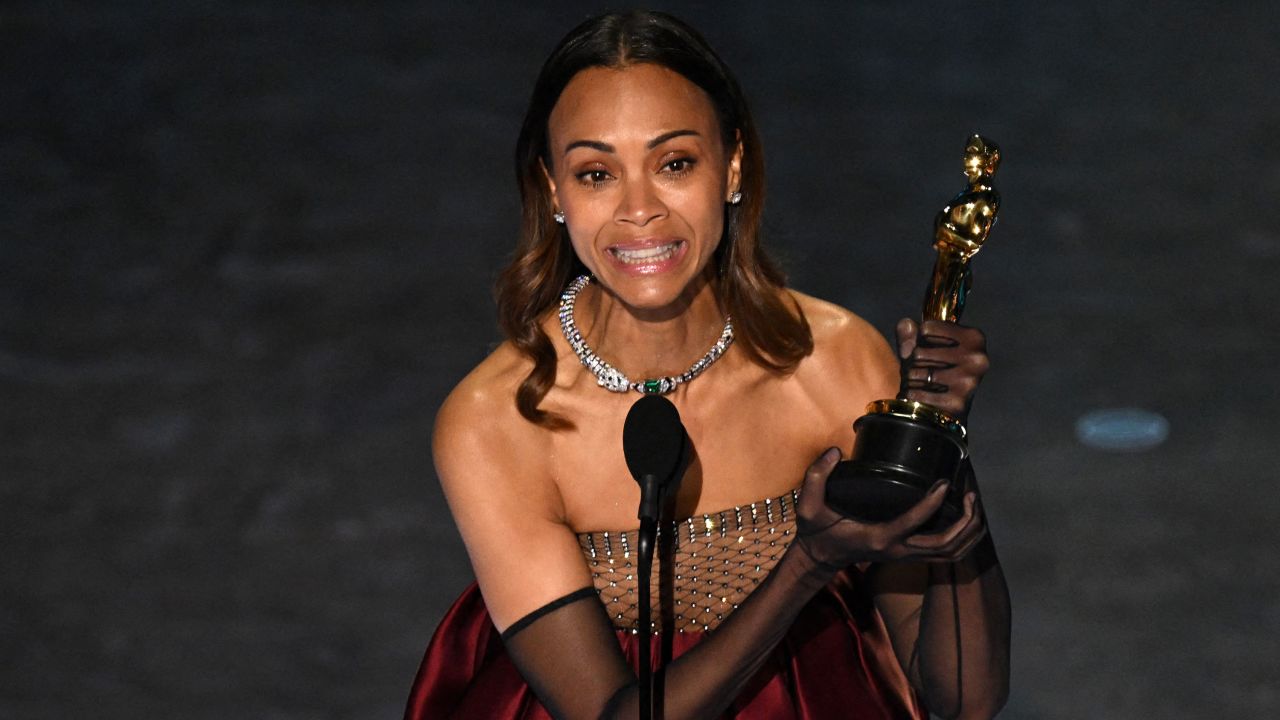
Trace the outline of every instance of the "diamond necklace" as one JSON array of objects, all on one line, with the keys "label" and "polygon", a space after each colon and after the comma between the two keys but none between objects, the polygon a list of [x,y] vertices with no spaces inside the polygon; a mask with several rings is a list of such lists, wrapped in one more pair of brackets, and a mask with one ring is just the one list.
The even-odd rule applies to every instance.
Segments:
[{"label": "diamond necklace", "polygon": [[578,329],[574,320],[574,308],[577,296],[590,282],[590,275],[581,275],[573,280],[562,293],[559,310],[560,325],[564,336],[584,366],[596,376],[598,384],[612,392],[624,393],[631,389],[644,394],[665,395],[681,384],[689,382],[703,372],[722,355],[733,341],[733,330],[731,319],[726,315],[724,328],[720,336],[710,349],[687,370],[680,375],[646,379],[642,381],[632,382],[621,372],[607,363],[592,351]]}]

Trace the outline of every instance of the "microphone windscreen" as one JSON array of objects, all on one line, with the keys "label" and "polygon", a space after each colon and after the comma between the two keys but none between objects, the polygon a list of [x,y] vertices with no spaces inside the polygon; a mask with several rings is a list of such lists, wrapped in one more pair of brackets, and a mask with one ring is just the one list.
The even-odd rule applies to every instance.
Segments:
[{"label": "microphone windscreen", "polygon": [[677,409],[669,400],[659,395],[645,395],[634,403],[625,420],[623,432],[623,446],[625,459],[629,470],[638,483],[647,475],[653,475],[664,486],[671,482],[679,465],[684,447],[686,434]]}]

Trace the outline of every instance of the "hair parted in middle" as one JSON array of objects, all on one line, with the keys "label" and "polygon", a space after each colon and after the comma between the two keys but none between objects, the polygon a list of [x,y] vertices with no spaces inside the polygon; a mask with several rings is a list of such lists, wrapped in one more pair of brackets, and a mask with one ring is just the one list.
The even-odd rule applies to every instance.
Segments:
[{"label": "hair parted in middle", "polygon": [[516,146],[515,161],[522,202],[521,230],[513,259],[500,275],[496,287],[500,324],[508,340],[535,363],[515,394],[519,412],[530,421],[552,428],[569,427],[564,419],[538,407],[556,378],[556,353],[540,322],[572,278],[587,271],[574,252],[564,227],[553,219],[555,210],[543,167],[553,167],[548,146],[548,119],[563,90],[577,73],[594,66],[617,69],[644,63],[659,65],[680,74],[707,93],[715,110],[725,149],[742,142],[741,203],[725,205],[725,231],[713,258],[717,299],[734,320],[735,341],[752,361],[774,372],[788,372],[814,348],[810,328],[801,310],[783,290],[786,276],[761,247],[760,232],[765,190],[762,147],[749,107],[734,76],[698,32],[680,20],[660,12],[638,11],[591,18],[570,31],[549,56],[537,79]]}]

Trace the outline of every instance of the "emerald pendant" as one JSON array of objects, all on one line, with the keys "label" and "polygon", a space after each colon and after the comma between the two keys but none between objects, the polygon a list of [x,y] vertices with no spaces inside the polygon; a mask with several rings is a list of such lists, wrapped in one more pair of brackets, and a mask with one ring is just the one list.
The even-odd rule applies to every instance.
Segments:
[{"label": "emerald pendant", "polygon": [[656,379],[646,379],[643,384],[643,391],[647,394],[659,394],[661,387],[660,381]]}]

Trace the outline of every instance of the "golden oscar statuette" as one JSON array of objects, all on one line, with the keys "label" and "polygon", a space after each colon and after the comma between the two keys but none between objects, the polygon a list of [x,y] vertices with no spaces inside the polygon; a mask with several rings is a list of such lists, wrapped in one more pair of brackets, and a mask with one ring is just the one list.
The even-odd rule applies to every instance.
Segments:
[{"label": "golden oscar statuette", "polygon": [[[961,476],[967,457],[966,429],[962,422],[939,408],[906,399],[906,379],[898,398],[873,401],[855,423],[856,438],[851,460],[838,463],[827,484],[827,503],[841,513],[861,521],[882,522],[895,518],[921,500],[939,479],[952,481],[941,511],[924,526],[925,531],[942,529],[960,517],[966,487]],[[998,146],[980,135],[973,135],[965,146],[964,171],[969,183],[935,218],[934,248],[938,254],[923,306],[922,320],[959,321],[971,283],[970,259],[981,249],[996,218],[1001,198],[990,182],[1001,160]]]}]

